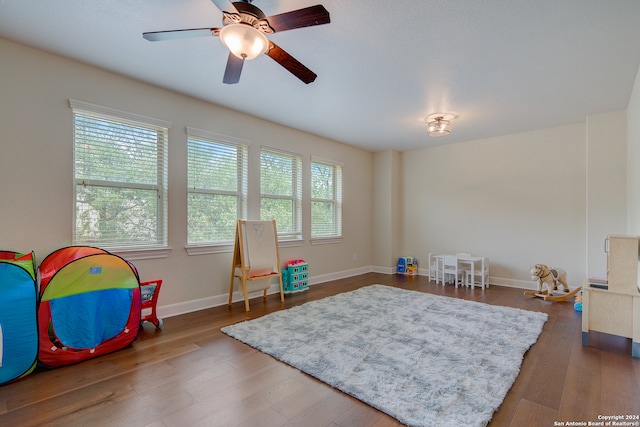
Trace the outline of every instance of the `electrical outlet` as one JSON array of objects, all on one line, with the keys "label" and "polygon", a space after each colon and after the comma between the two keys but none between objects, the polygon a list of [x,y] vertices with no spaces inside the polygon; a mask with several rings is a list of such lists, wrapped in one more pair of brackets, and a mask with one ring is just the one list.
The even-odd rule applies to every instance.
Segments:
[{"label": "electrical outlet", "polygon": [[356,253],[354,253],[353,256],[353,260],[354,262],[357,261],[358,257]]}]

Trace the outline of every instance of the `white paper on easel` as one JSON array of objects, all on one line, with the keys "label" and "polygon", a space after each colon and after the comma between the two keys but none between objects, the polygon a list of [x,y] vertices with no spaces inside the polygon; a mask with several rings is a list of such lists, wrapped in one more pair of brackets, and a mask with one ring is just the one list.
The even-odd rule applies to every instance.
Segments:
[{"label": "white paper on easel", "polygon": [[273,224],[272,222],[264,221],[246,221],[246,227],[244,231],[245,241],[245,255],[248,261],[249,265],[248,277],[258,277],[278,272],[277,261],[276,237]]}]

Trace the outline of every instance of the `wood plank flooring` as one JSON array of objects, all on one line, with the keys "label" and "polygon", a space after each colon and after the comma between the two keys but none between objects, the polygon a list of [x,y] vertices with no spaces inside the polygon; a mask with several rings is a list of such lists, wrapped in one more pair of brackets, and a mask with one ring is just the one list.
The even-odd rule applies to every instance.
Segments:
[{"label": "wood plank flooring", "polygon": [[538,341],[527,353],[519,376],[489,426],[558,426],[568,422],[597,422],[599,415],[640,415],[640,360],[630,357],[630,340],[592,332],[589,347],[581,346],[581,314],[576,312],[571,303],[554,303],[523,296],[522,290],[493,286],[488,290],[445,287],[430,282],[424,277],[408,277],[371,273],[355,277],[312,286],[309,291],[287,296],[282,306],[277,295],[251,300],[251,313],[245,313],[243,302],[165,319],[163,329],[158,331],[146,323],[138,340],[126,349],[75,365],[51,370],[40,370],[16,382],[0,387],[0,426],[226,426],[343,426],[389,427],[402,425],[389,416],[221,333],[220,327],[295,305],[376,283],[436,294],[549,313],[549,318]]}]

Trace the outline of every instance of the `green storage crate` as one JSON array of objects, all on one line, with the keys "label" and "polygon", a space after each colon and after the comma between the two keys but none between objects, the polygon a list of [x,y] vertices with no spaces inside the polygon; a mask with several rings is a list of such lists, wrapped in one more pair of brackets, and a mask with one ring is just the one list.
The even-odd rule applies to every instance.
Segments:
[{"label": "green storage crate", "polygon": [[309,264],[305,263],[298,264],[287,266],[287,280],[288,284],[284,288],[285,292],[289,293],[303,291],[308,289],[308,265]]}]

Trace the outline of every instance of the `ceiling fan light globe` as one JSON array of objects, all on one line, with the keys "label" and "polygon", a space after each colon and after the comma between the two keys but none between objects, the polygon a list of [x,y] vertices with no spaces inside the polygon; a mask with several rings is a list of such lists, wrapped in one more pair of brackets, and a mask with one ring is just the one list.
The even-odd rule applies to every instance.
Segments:
[{"label": "ceiling fan light globe", "polygon": [[220,32],[220,38],[222,42],[230,51],[234,55],[239,58],[247,60],[253,59],[267,51],[268,47],[268,39],[262,32],[247,24],[240,23],[238,24],[229,24],[222,28]]}]

